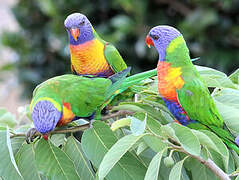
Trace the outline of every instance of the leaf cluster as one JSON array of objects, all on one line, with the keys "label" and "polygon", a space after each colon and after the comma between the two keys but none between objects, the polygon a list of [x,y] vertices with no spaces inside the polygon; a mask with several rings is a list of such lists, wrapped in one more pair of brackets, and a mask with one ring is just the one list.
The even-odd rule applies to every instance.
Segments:
[{"label": "leaf cluster", "polygon": [[[220,138],[213,133],[205,130],[193,130],[173,122],[173,117],[167,109],[157,92],[157,77],[152,79],[148,79],[141,84],[131,88],[131,92],[137,93],[137,100],[126,99],[118,105],[112,107],[110,114],[114,113],[114,111],[125,110],[133,112],[135,114],[124,117],[110,118],[104,122],[100,121],[95,121],[92,128],[88,129],[83,132],[60,134],[52,134],[48,142],[43,139],[37,139],[31,144],[26,144],[24,134],[30,125],[18,125],[14,116],[4,110],[0,110],[0,157],[1,161],[0,166],[0,177],[5,180],[20,179],[28,180],[32,179],[47,180],[84,179],[82,180],[96,179],[101,180],[105,179],[109,180],[122,179],[128,180],[139,179],[149,180],[166,179],[174,180],[205,179],[215,180],[222,178],[217,171],[220,170],[226,178],[235,179],[239,165],[239,156],[232,150],[227,148]],[[212,92],[212,96],[227,127],[236,137],[239,133],[238,115],[239,109],[238,101],[239,95],[239,70],[228,76],[221,72],[207,67],[197,66],[197,69]],[[79,126],[86,123],[84,120],[78,120],[68,125],[71,126]],[[22,109],[22,116],[28,115],[29,110]]]}]

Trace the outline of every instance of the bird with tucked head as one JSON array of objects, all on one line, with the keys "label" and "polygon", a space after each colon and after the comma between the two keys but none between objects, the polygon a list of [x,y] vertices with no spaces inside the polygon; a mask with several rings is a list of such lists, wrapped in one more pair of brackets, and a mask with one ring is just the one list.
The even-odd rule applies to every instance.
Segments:
[{"label": "bird with tucked head", "polygon": [[129,73],[131,68],[129,67],[113,75],[108,78],[84,76],[79,76],[71,74],[68,74],[52,78],[38,85],[33,92],[33,96],[30,107],[31,114],[35,128],[30,129],[27,134],[27,142],[30,142],[34,140],[35,133],[38,131],[47,140],[50,132],[54,130],[58,126],[63,126],[77,119],[82,118],[89,120],[91,122],[92,119],[100,119],[100,113],[105,106],[110,103],[115,96],[123,92],[131,86],[137,84],[146,79],[155,75],[156,70],[152,70],[126,77]]},{"label": "bird with tucked head", "polygon": [[223,120],[219,113],[206,85],[201,78],[198,72],[190,60],[189,51],[182,35],[178,30],[170,26],[156,26],[150,30],[146,38],[146,42],[149,47],[154,46],[158,52],[159,58],[157,66],[158,82],[158,91],[165,103],[165,104],[173,115],[178,123],[195,129],[204,129],[209,130],[218,135],[227,146],[235,150],[239,155],[239,140],[232,135],[229,131],[223,128]]},{"label": "bird with tucked head", "polygon": [[101,77],[108,77],[111,75],[121,71],[127,68],[127,66],[121,56],[117,50],[112,44],[101,39],[92,26],[90,22],[84,14],[78,13],[73,13],[66,18],[64,24],[68,34],[70,46],[71,62],[71,67],[73,72],[78,75],[93,75]]}]

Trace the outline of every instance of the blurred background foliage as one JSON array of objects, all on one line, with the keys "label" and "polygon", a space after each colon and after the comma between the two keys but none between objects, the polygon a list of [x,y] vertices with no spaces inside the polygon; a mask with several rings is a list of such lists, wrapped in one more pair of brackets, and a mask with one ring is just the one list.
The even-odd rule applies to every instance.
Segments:
[{"label": "blurred background foliage", "polygon": [[14,14],[21,28],[18,32],[11,33],[5,32],[2,37],[2,43],[16,52],[17,56],[14,65],[18,71],[19,82],[25,86],[24,96],[30,97],[32,91],[36,85],[50,77],[70,72],[70,60],[67,35],[63,24],[66,16],[74,12],[80,12],[86,15],[100,36],[107,41],[114,43],[129,66],[133,66],[133,73],[154,68],[156,67],[157,61],[157,52],[153,49],[148,49],[145,43],[145,37],[150,28],[157,25],[164,24],[171,25],[178,28],[183,34],[187,42],[191,52],[191,57],[198,57],[202,58],[196,64],[209,66],[227,73],[234,71],[239,65],[239,0],[185,0],[181,1],[173,0],[139,0],[135,1],[131,0],[91,0],[87,1],[79,0],[19,0],[13,9]]}]

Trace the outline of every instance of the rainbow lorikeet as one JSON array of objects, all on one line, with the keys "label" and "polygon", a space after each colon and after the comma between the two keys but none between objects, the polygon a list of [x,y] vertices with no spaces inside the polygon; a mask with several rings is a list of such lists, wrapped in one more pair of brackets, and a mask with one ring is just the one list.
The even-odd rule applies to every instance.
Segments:
[{"label": "rainbow lorikeet", "polygon": [[178,123],[194,129],[206,129],[211,131],[218,135],[228,147],[232,148],[239,154],[239,141],[235,139],[231,133],[225,129],[223,129],[223,121],[219,113],[206,85],[201,78],[198,72],[190,60],[189,51],[182,35],[177,29],[169,26],[156,26],[150,30],[146,38],[146,42],[149,47],[154,46],[157,50],[159,54],[159,59],[157,67],[158,81],[158,90],[166,105],[175,118]]},{"label": "rainbow lorikeet", "polygon": [[71,68],[74,73],[78,75],[93,75],[101,77],[108,77],[127,68],[127,66],[121,56],[117,50],[112,44],[101,39],[92,26],[90,22],[84,14],[78,13],[73,13],[67,17],[64,23],[66,29],[68,33],[70,46],[71,62]]},{"label": "rainbow lorikeet", "polygon": [[55,127],[65,125],[70,122],[77,119],[81,118],[85,118],[89,120],[93,119],[95,114],[99,114],[104,107],[112,100],[114,96],[124,91],[129,87],[140,82],[145,79],[153,76],[157,73],[156,69],[137,74],[126,78],[127,74],[131,71],[129,66],[128,68],[107,78],[87,76],[79,76],[71,74],[64,75],[55,77],[48,80],[42,83],[36,87],[33,93],[33,96],[30,107],[32,117],[35,129],[30,130],[27,136],[28,142],[33,140],[34,135],[38,130],[46,140],[49,132],[54,130]]}]

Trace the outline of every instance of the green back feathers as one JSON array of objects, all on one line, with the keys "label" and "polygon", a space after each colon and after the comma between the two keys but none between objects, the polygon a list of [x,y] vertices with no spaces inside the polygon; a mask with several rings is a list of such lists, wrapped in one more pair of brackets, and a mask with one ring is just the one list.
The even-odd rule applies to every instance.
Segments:
[{"label": "green back feathers", "polygon": [[106,43],[105,45],[104,54],[105,57],[109,65],[110,65],[114,72],[119,72],[127,68],[127,66],[123,59],[116,48],[110,43]]},{"label": "green back feathers", "polygon": [[84,117],[90,116],[96,109],[99,106],[104,102],[105,98],[105,93],[112,83],[109,79],[101,78],[90,78],[81,76],[71,75],[61,75],[63,76],[58,76],[50,79],[46,81],[41,84],[34,90],[33,97],[33,106],[38,99],[45,97],[51,98],[57,102],[62,105],[62,101],[70,103],[72,108],[73,113],[77,116]]}]

